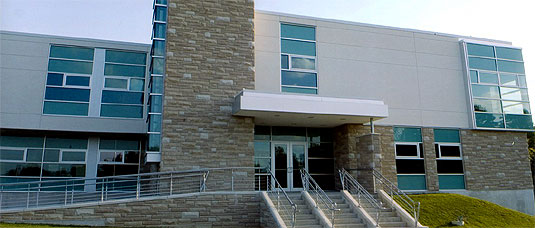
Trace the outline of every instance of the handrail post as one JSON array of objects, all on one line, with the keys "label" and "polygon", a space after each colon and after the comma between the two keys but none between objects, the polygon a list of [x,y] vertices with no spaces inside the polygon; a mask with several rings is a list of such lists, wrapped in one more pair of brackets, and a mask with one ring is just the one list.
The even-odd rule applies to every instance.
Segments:
[{"label": "handrail post", "polygon": [[103,183],[105,182],[101,182],[101,201],[104,201],[104,184]]},{"label": "handrail post", "polygon": [[74,200],[74,194],[75,182],[76,181],[72,180],[71,195],[71,205],[73,204]]},{"label": "handrail post", "polygon": [[231,191],[234,192],[234,169],[231,169]]},{"label": "handrail post", "polygon": [[106,178],[106,182],[107,184],[105,186],[105,200],[107,200],[108,196],[108,183],[107,183],[109,179],[110,178]]},{"label": "handrail post", "polygon": [[29,208],[29,204],[30,192],[30,184],[28,184],[27,200],[26,204],[26,208]]},{"label": "handrail post", "polygon": [[171,172],[170,175],[170,191],[169,195],[172,195],[173,193],[173,176]]},{"label": "handrail post", "polygon": [[65,185],[64,200],[64,204],[67,205],[67,199],[68,185],[66,181],[65,180]]},{"label": "handrail post", "polygon": [[136,186],[136,199],[139,199],[140,195],[140,176],[138,175],[136,179],[137,179]]},{"label": "handrail post", "polygon": [[279,210],[280,206],[280,191],[278,187],[277,189],[277,210]]},{"label": "handrail post", "polygon": [[2,185],[0,189],[0,212],[3,206],[3,200],[4,190],[4,186]]}]

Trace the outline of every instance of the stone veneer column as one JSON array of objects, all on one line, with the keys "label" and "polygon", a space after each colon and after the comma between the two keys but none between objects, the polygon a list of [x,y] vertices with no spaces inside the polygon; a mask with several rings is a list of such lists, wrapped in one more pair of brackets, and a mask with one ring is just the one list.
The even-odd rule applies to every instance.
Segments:
[{"label": "stone veneer column", "polygon": [[188,1],[170,0],[167,36],[167,53],[162,136],[162,158],[161,167],[162,171],[191,169],[209,167],[253,167],[253,136],[254,124],[252,118],[238,117],[231,116],[233,99],[242,89],[254,89],[254,34],[253,27],[254,9],[252,0],[214,0]]},{"label": "stone veneer column", "polygon": [[432,191],[439,191],[439,186],[437,170],[436,155],[434,143],[434,130],[431,128],[422,128],[423,150],[426,175],[427,190]]}]

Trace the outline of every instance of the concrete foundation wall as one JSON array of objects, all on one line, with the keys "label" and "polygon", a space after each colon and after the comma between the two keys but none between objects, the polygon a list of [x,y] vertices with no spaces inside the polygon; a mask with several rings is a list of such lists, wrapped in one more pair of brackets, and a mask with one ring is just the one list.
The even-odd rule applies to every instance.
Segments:
[{"label": "concrete foundation wall", "polygon": [[515,210],[531,215],[535,215],[535,202],[533,194],[533,189],[525,189],[523,190],[506,190],[484,191],[468,191],[470,190],[449,191],[452,193],[460,194],[484,200]]}]

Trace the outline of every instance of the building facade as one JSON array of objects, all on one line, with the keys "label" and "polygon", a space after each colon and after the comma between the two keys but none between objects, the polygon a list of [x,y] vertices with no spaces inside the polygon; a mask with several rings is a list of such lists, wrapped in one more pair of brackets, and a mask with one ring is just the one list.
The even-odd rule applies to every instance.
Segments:
[{"label": "building facade", "polygon": [[5,183],[65,178],[110,176],[148,172],[185,170],[203,168],[258,167],[254,173],[248,173],[251,190],[264,190],[272,172],[283,187],[290,191],[303,190],[299,169],[306,169],[325,190],[338,189],[338,169],[345,168],[367,187],[373,184],[371,172],[374,168],[407,192],[453,192],[483,199],[530,214],[535,213],[532,179],[528,156],[526,132],[532,131],[533,127],[521,49],[509,42],[269,12],[255,11],[253,1],[198,1],[192,2],[156,0],[154,6],[152,45],[6,32],[1,31],[0,92],[0,183]]}]

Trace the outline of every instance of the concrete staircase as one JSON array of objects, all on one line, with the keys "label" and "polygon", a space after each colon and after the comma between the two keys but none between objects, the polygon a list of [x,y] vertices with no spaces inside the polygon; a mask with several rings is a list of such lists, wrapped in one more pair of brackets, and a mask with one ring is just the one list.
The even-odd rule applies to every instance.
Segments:
[{"label": "concrete staircase", "polygon": [[[395,210],[395,209],[390,208],[380,209],[379,219],[379,223],[380,227],[410,227],[409,225],[402,221],[402,220],[397,214]],[[363,209],[374,219],[376,219],[378,209],[377,209],[371,205],[368,201],[362,198],[360,201],[360,203]],[[378,198],[377,194],[372,194],[372,195],[376,200],[381,201]],[[358,195],[352,195],[355,200],[358,201],[357,196]],[[387,205],[385,204],[383,203],[383,205]]]},{"label": "concrete staircase", "polygon": [[[297,205],[296,220],[295,228],[322,228],[322,225],[320,225],[319,221],[315,216],[312,211],[305,202],[302,198],[301,192],[292,192],[287,194],[293,202]],[[291,226],[291,217],[283,216],[281,212],[279,212],[285,223],[288,228],[292,227]],[[281,198],[280,203],[289,206],[286,208],[290,208],[288,200],[282,200]],[[276,205],[276,197],[270,197],[274,205]]]},{"label": "concrete staircase", "polygon": [[[341,209],[335,213],[335,224],[334,222],[336,228],[361,228],[368,227],[364,223],[362,219],[360,219],[357,213],[353,211],[353,210],[345,200],[340,192],[336,192],[325,192],[337,205],[337,209]],[[327,217],[330,221],[331,215],[331,211],[326,208],[321,208],[323,212]]]}]

